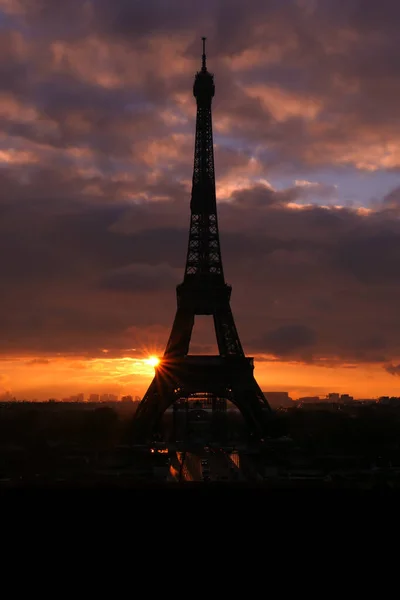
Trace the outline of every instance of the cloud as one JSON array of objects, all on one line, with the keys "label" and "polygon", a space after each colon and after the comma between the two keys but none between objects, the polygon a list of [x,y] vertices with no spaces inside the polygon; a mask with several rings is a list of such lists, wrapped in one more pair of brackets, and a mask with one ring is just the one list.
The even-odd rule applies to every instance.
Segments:
[{"label": "cloud", "polygon": [[45,365],[50,364],[51,361],[47,360],[49,359],[41,358],[35,358],[26,362],[26,365]]},{"label": "cloud", "polygon": [[151,266],[147,264],[136,264],[114,270],[105,274],[100,283],[100,287],[112,290],[127,292],[156,292],[165,289],[171,289],[179,282],[180,274],[176,270],[165,264]]},{"label": "cloud", "polygon": [[386,371],[392,375],[397,376],[395,375],[400,376],[400,365],[387,365],[385,368]]},{"label": "cloud", "polygon": [[363,235],[357,237],[344,239],[341,247],[336,249],[334,258],[334,262],[342,269],[349,272],[355,277],[366,284],[374,283],[386,285],[390,282],[396,283],[398,278],[398,267],[400,263],[400,232],[392,229],[389,222],[382,230],[373,231],[366,229]]},{"label": "cloud", "polygon": [[270,206],[287,205],[291,203],[303,203],[310,202],[316,198],[321,201],[325,199],[334,197],[336,190],[336,186],[323,184],[316,182],[299,181],[295,180],[294,186],[280,190],[274,189],[271,185],[266,182],[262,182],[239,189],[233,191],[230,198],[233,202],[250,210],[256,206],[260,208]]},{"label": "cloud", "polygon": [[[128,155],[141,136],[149,141],[182,122],[182,97],[190,97],[190,79],[198,65],[199,45],[196,41],[204,30],[209,32],[209,51],[217,72],[217,95],[215,99],[215,128],[240,139],[241,144],[256,143],[268,164],[290,160],[309,165],[353,165],[361,169],[398,168],[399,164],[396,90],[398,86],[399,65],[397,59],[398,39],[392,25],[399,13],[394,3],[387,1],[376,19],[378,27],[371,29],[376,10],[370,2],[366,11],[360,1],[347,3],[338,11],[326,0],[315,5],[291,0],[285,3],[253,1],[244,7],[239,1],[214,0],[189,9],[183,0],[170,1],[167,11],[163,2],[153,0],[142,6],[121,0],[95,2],[69,2],[67,7],[57,12],[51,2],[7,3],[1,7],[9,16],[10,27],[1,33],[0,45],[4,48],[2,68],[4,92],[15,96],[14,101],[23,100],[38,116],[35,123],[12,123],[12,131],[65,147],[73,141],[92,145],[99,153]],[[24,21],[41,36],[24,36],[20,31]],[[165,123],[162,114],[174,117]]]},{"label": "cloud", "polygon": [[263,336],[259,342],[262,351],[279,356],[284,356],[300,350],[314,346],[317,337],[315,331],[309,327],[304,325],[294,324],[296,325],[285,325],[269,331]]},{"label": "cloud", "polygon": [[[81,178],[64,179],[64,173],[55,169],[34,176],[28,186],[11,175],[3,177],[4,196],[0,200],[1,221],[0,226],[0,265],[3,275],[0,320],[4,335],[0,343],[1,352],[10,354],[21,348],[30,352],[68,352],[96,354],[109,347],[114,353],[134,346],[131,330],[157,324],[168,330],[171,326],[176,306],[174,286],[182,279],[187,245],[189,214],[188,202],[170,200],[132,204],[119,201],[119,185],[110,185],[107,204],[79,194]],[[296,194],[309,186],[295,185],[280,192],[265,185],[256,184],[232,196],[219,206],[221,244],[226,276],[233,285],[232,305],[243,343],[249,350],[261,348],[260,344],[253,344],[261,328],[268,333],[263,350],[303,358],[310,349],[315,360],[322,356],[333,359],[369,361],[394,356],[399,352],[397,314],[399,288],[396,276],[400,259],[396,249],[400,232],[398,223],[384,208],[365,214],[350,208],[322,207],[312,204],[302,205]],[[312,344],[307,345],[304,330],[291,329],[293,322],[312,323],[311,329],[318,333]],[[367,344],[365,340],[373,340],[379,330],[385,338],[385,345]],[[252,290],[250,317],[248,290]]]}]

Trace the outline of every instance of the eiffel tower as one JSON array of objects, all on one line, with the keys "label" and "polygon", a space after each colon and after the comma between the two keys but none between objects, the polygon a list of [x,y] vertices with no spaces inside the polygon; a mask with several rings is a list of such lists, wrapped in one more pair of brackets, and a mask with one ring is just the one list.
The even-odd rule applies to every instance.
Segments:
[{"label": "eiffel tower", "polygon": [[[216,400],[223,398],[230,401],[241,411],[251,437],[255,439],[263,439],[271,410],[253,374],[254,367],[253,358],[245,356],[236,328],[230,305],[231,287],[225,282],[221,255],[217,215],[211,105],[215,90],[213,75],[206,70],[205,37],[203,43],[202,67],[195,77],[193,93],[197,103],[197,113],[191,203],[191,215],[187,256],[183,282],[177,286],[177,310],[171,333],[162,359],[155,370],[155,376],[137,410],[133,423],[133,434],[135,439],[149,440],[159,427],[163,413],[177,400],[186,399],[195,394],[204,393]],[[219,352],[218,356],[198,355],[188,355],[192,331],[196,315],[212,315],[213,319]]]}]

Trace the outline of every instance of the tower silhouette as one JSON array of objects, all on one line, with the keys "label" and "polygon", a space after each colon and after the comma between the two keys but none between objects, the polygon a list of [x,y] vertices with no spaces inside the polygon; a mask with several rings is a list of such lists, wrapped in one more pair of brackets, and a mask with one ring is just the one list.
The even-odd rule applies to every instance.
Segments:
[{"label": "tower silhouette", "polygon": [[[163,357],[155,370],[155,376],[136,412],[133,424],[135,439],[149,439],[156,430],[166,409],[177,400],[201,393],[211,395],[214,399],[223,398],[235,404],[242,414],[251,435],[257,439],[264,436],[268,416],[271,410],[253,375],[254,366],[253,359],[245,356],[236,328],[230,305],[231,287],[225,282],[221,257],[216,201],[211,105],[215,90],[213,75],[206,69],[205,38],[203,38],[202,68],[195,76],[193,91],[197,104],[197,113],[191,203],[191,214],[187,257],[183,282],[177,286],[177,310],[172,329]],[[188,355],[191,336],[196,315],[212,315],[213,319],[219,352],[218,356],[198,355]]]}]

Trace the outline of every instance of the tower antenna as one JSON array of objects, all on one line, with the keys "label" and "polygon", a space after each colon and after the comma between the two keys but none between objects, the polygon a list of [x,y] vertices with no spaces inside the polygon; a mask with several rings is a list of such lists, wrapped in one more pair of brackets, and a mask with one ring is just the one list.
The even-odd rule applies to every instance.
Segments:
[{"label": "tower antenna", "polygon": [[205,71],[207,70],[206,65],[206,60],[205,45],[206,37],[202,37],[203,50],[202,59],[202,70]]}]

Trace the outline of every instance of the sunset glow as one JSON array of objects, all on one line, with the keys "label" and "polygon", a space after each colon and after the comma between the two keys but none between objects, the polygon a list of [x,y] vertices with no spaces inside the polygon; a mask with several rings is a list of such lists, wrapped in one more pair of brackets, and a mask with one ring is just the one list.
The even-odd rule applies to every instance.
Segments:
[{"label": "sunset glow", "polygon": [[149,365],[153,367],[155,367],[160,363],[160,359],[158,357],[154,356],[150,356],[149,358],[144,361]]}]

